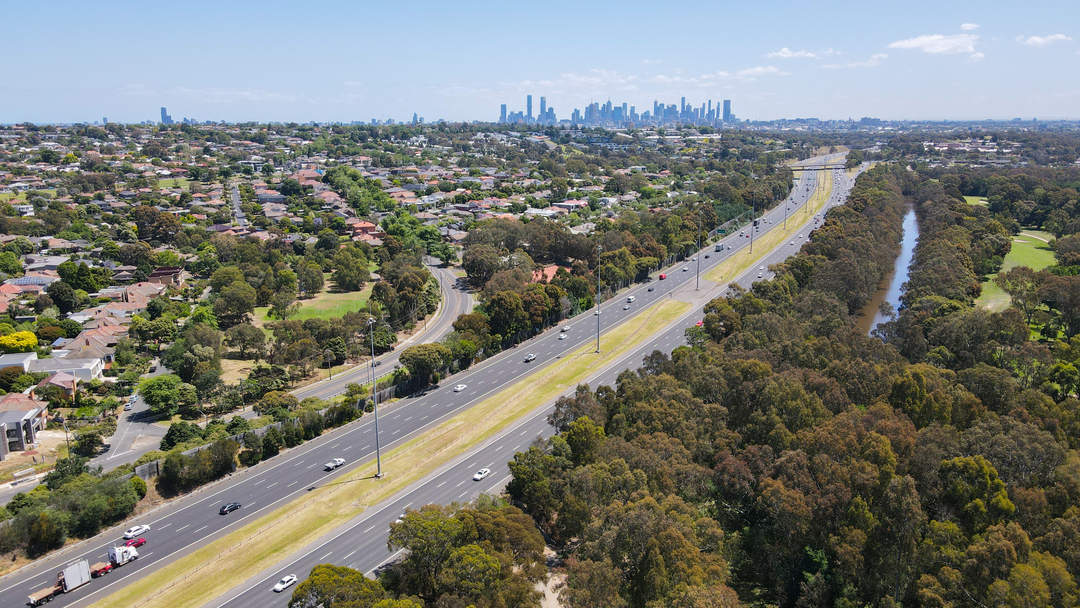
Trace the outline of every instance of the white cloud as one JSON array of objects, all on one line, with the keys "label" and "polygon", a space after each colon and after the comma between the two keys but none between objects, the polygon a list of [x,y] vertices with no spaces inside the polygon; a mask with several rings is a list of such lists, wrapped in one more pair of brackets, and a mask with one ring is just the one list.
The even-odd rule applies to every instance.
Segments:
[{"label": "white cloud", "polygon": [[980,61],[985,58],[985,57],[984,53],[980,52],[976,52],[972,54],[968,57],[973,61]]},{"label": "white cloud", "polygon": [[773,75],[780,76],[785,76],[789,75],[788,73],[783,71],[776,67],[771,65],[769,66],[756,66],[739,70],[735,73],[736,77],[744,79],[752,79],[761,76]]},{"label": "white cloud", "polygon": [[644,65],[657,65],[662,63],[663,61],[659,59],[642,59],[641,62]]},{"label": "white cloud", "polygon": [[930,34],[897,41],[889,44],[889,48],[920,50],[930,54],[971,54],[976,52],[975,45],[980,37],[972,34],[954,34],[950,35]]},{"label": "white cloud", "polygon": [[867,60],[850,62],[841,64],[827,64],[821,67],[828,69],[842,69],[869,68],[876,67],[889,56],[883,53],[878,53],[870,56]]},{"label": "white cloud", "polygon": [[787,47],[783,47],[777,51],[771,52],[766,55],[766,57],[771,58],[789,59],[806,58],[812,59],[818,57],[815,53],[805,50],[792,50]]},{"label": "white cloud", "polygon": [[1020,36],[1017,37],[1017,41],[1025,45],[1035,47],[1042,47],[1047,46],[1056,42],[1063,42],[1073,40],[1070,36],[1060,33],[1043,36],[1033,35],[1028,37]]},{"label": "white cloud", "polygon": [[979,24],[971,23],[964,23],[959,26],[962,31],[972,31],[980,28]]}]

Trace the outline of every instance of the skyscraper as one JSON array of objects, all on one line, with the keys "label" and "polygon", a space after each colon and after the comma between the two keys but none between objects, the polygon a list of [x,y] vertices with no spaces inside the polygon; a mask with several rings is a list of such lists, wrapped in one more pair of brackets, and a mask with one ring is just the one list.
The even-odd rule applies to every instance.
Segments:
[{"label": "skyscraper", "polygon": [[540,100],[539,116],[543,118],[546,114],[546,97],[541,95]]},{"label": "skyscraper", "polygon": [[167,108],[163,106],[160,109],[160,120],[161,124],[169,125],[174,123],[171,117],[167,112]]},{"label": "skyscraper", "polygon": [[532,103],[532,94],[528,94],[526,100],[526,116],[527,120],[531,122],[533,120]]},{"label": "skyscraper", "polygon": [[500,107],[500,116],[499,123],[507,123],[507,104],[503,103]]},{"label": "skyscraper", "polygon": [[731,100],[726,98],[723,102],[723,122],[730,122],[733,120],[732,107]]}]

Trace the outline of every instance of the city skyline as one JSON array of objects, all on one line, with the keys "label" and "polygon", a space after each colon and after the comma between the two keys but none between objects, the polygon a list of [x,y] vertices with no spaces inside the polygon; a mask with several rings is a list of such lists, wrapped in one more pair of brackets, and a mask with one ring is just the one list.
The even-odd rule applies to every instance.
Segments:
[{"label": "city skyline", "polygon": [[[554,0],[540,12],[520,6],[460,7],[422,1],[406,8],[329,3],[318,13],[270,10],[250,2],[213,3],[194,0],[190,6],[201,33],[193,37],[164,6],[132,11],[120,3],[71,4],[59,11],[51,4],[20,3],[6,7],[12,48],[36,49],[19,57],[18,76],[0,83],[0,122],[91,122],[107,115],[114,122],[156,121],[162,104],[185,116],[217,121],[366,121],[373,117],[407,121],[414,112],[430,121],[490,120],[503,101],[542,91],[547,106],[569,109],[611,97],[645,109],[655,98],[738,99],[742,119],[821,118],[943,119],[1080,118],[1080,88],[1060,70],[1080,59],[1080,11],[1064,0],[1049,0],[1034,11],[1003,2],[939,4],[922,0],[858,11],[834,0],[809,11],[786,1],[764,10],[740,5],[700,9],[718,18],[688,19],[678,11],[658,11],[649,2],[571,3]],[[569,26],[569,37],[553,45],[550,33]],[[618,35],[586,36],[581,33],[608,26]],[[447,52],[448,36],[470,40]],[[114,40],[120,45],[101,45],[100,39]],[[81,64],[109,67],[87,71]]]},{"label": "city skyline", "polygon": [[736,118],[733,112],[731,99],[715,99],[709,98],[698,106],[687,102],[686,96],[680,96],[678,105],[664,103],[657,99],[653,100],[651,108],[638,113],[637,106],[625,101],[616,104],[609,98],[603,103],[593,101],[582,108],[573,108],[567,117],[559,118],[553,107],[547,105],[545,96],[540,96],[540,111],[534,116],[532,110],[533,94],[527,94],[525,98],[525,110],[511,112],[507,103],[500,104],[498,123],[547,126],[558,125],[621,127],[631,126],[698,125],[717,126],[734,123]]}]

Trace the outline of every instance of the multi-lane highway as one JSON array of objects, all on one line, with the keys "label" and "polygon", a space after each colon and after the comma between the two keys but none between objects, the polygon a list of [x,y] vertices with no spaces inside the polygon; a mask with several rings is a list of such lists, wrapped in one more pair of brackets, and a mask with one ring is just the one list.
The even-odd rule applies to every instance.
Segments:
[{"label": "multi-lane highway", "polygon": [[[177,500],[122,525],[151,524],[140,559],[76,591],[53,599],[57,606],[89,604],[126,583],[128,578],[145,572],[297,496],[316,490],[349,469],[348,465],[334,473],[323,473],[322,464],[335,457],[345,458],[350,465],[372,458],[374,443],[372,417],[367,417]],[[509,457],[546,430],[542,410],[491,442],[395,500],[361,515],[362,524],[342,533],[323,550],[307,553],[314,562],[349,563],[368,570],[386,558],[385,541],[386,526],[406,506],[466,499],[505,482]],[[558,330],[549,331],[445,381],[443,385],[418,398],[402,400],[381,411],[380,428],[383,446],[398,444],[594,338],[595,325],[591,311],[569,321],[568,338],[560,340]],[[120,526],[52,556],[48,556],[0,580],[0,608],[24,604],[27,594],[49,583],[62,566],[80,558],[99,560],[107,547],[119,541]],[[668,280],[633,287],[603,306],[602,319],[606,330],[676,290],[694,290],[695,264],[681,263],[666,271]],[[786,212],[790,221],[802,222],[804,242],[814,222],[808,213],[791,214],[786,205],[799,212],[813,191],[817,175],[808,172],[799,178],[788,200],[768,212],[759,235],[782,223]],[[680,343],[686,322],[701,311],[697,310],[591,380],[595,382],[611,382],[619,370],[639,365],[642,356],[655,349],[668,350]],[[714,253],[711,246],[699,253],[702,274],[723,259],[749,245],[748,240],[736,232],[721,241],[732,249]],[[785,243],[764,257],[760,264],[766,267],[793,254],[800,241]],[[484,482],[472,483],[470,473],[481,466],[491,466],[495,473]],[[244,508],[227,516],[218,515],[219,505],[232,501],[242,502]],[[243,603],[270,587],[253,580],[254,588],[233,601]],[[833,187],[845,195],[850,181],[839,171]],[[311,565],[303,558],[290,568],[303,577]],[[757,280],[756,266],[740,277],[740,283]],[[626,294],[636,296],[630,310],[622,310]],[[536,360],[526,365],[521,359],[525,353],[535,353]],[[466,384],[465,390],[453,392],[455,384]],[[717,287],[703,282],[702,291]],[[275,578],[277,571],[267,573],[267,580]]]},{"label": "multi-lane highway", "polygon": [[[526,450],[535,440],[553,435],[554,430],[545,420],[553,409],[553,404],[547,404],[469,453],[447,464],[435,473],[364,513],[332,533],[330,537],[277,566],[241,584],[206,608],[261,608],[287,604],[291,589],[280,595],[273,591],[273,585],[285,575],[294,574],[302,580],[316,564],[327,563],[348,566],[368,573],[396,556],[387,547],[387,535],[390,524],[406,511],[428,504],[446,504],[470,501],[482,493],[498,493],[510,479],[508,463],[516,452]],[[698,307],[668,325],[661,333],[588,379],[589,386],[612,385],[622,371],[640,366],[643,358],[656,350],[667,353],[685,343],[685,329],[701,318],[703,311]],[[796,237],[771,251],[756,265],[748,269],[729,283],[749,289],[755,281],[772,277],[768,267],[789,258],[808,238],[815,218],[804,213],[791,215],[796,208],[801,212],[804,199],[792,198],[793,209],[779,208],[766,216],[768,226],[788,212],[788,221],[803,228],[802,238]],[[841,170],[833,173],[833,186],[825,209],[843,203],[854,181]],[[694,300],[694,280],[681,282],[674,295]],[[722,242],[735,246],[734,252],[741,250],[736,239],[742,238],[749,247],[749,238],[739,236],[750,228]],[[480,481],[473,481],[472,474],[481,468],[489,468],[492,474]],[[810,177],[801,184],[808,194],[813,191],[814,177]],[[710,255],[708,268],[720,262]],[[660,290],[658,298],[664,297],[670,290]],[[623,299],[610,301],[614,309]],[[712,285],[714,291],[724,287]],[[699,253],[698,259],[704,262],[703,255]],[[824,209],[815,216],[824,216]],[[768,274],[759,280],[758,274]]]}]

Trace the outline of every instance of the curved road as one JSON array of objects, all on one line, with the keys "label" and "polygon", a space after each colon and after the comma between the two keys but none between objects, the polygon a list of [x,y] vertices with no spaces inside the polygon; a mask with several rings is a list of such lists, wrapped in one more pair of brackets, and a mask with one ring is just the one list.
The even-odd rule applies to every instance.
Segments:
[{"label": "curved road", "polygon": [[[108,547],[118,542],[122,528],[136,523],[152,525],[139,560],[54,601],[54,606],[87,605],[123,585],[129,577],[151,571],[180,554],[234,528],[285,501],[332,482],[342,472],[373,457],[373,417],[367,416],[249,469],[245,469],[92,538],[44,558],[0,580],[0,608],[24,604],[27,593],[46,585],[65,564],[81,558],[97,561]],[[285,566],[302,577],[311,564],[332,561],[371,569],[386,559],[385,538],[387,526],[405,506],[467,499],[505,483],[509,457],[541,433],[550,432],[544,421],[546,408],[499,435],[477,451],[444,467],[443,472],[356,518],[364,525],[343,526],[327,550],[308,551],[297,563]],[[401,400],[380,411],[381,439],[388,450],[571,350],[595,338],[595,318],[590,310],[568,321],[568,338],[561,341],[556,328],[475,366],[417,398]],[[601,307],[606,330],[674,291],[694,292],[694,272],[680,270],[685,261],[668,270],[667,282],[636,285]],[[667,350],[682,342],[683,328],[700,315],[700,306],[727,287],[705,282],[696,301],[698,308],[663,330],[650,342],[598,374],[590,381],[609,383],[621,369],[637,367],[643,355],[657,348]],[[789,245],[784,242],[762,260],[765,266],[790,256],[808,235],[814,219],[807,213],[795,215],[787,207],[800,211],[816,185],[816,175],[809,173],[800,176],[788,199],[767,214],[762,233],[783,222],[785,212],[804,221],[804,238]],[[277,571],[242,586],[255,586],[228,605],[284,605],[288,596],[266,595],[268,587],[260,582],[278,577]],[[713,253],[711,246],[698,256],[702,274],[732,252]],[[462,483],[477,467],[490,465],[495,473],[483,483]],[[329,474],[322,472],[322,464],[333,457],[344,457],[350,465]],[[735,252],[749,245],[747,238],[733,233],[721,241]],[[242,511],[223,517],[217,514],[218,505],[232,500],[243,503]],[[845,195],[850,183],[842,174],[833,186]],[[636,303],[624,311],[620,305],[628,294],[636,296]],[[529,365],[522,362],[524,352],[536,353],[537,359]],[[753,268],[740,278],[740,284],[756,278]],[[466,383],[465,391],[452,392],[452,385]],[[350,379],[343,378],[338,393]],[[843,200],[835,195],[831,204]],[[661,284],[663,289],[647,290]]]}]

